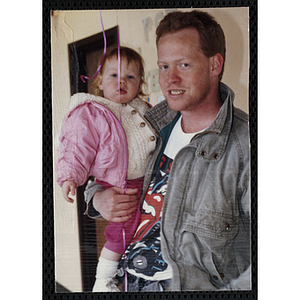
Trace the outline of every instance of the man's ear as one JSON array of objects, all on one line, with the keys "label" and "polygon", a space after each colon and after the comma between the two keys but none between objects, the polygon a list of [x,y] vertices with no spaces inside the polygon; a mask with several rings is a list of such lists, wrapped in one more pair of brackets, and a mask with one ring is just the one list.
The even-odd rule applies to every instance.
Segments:
[{"label": "man's ear", "polygon": [[97,81],[99,89],[102,90],[103,90],[102,81],[102,76],[100,75],[97,76]]},{"label": "man's ear", "polygon": [[222,71],[223,67],[223,63],[224,61],[222,55],[219,53],[216,54],[210,58],[211,60],[211,73],[213,77],[218,77],[219,75]]}]

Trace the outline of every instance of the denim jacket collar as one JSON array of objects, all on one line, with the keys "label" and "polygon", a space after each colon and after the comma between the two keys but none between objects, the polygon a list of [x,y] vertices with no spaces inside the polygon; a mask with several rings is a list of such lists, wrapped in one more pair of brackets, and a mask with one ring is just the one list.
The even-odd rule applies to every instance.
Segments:
[{"label": "denim jacket collar", "polygon": [[232,90],[224,84],[220,82],[220,94],[223,104],[216,118],[210,126],[203,132],[201,134],[195,135],[191,142],[191,144],[197,147],[196,155],[201,157],[202,159],[210,161],[215,162],[219,161],[222,157],[225,151],[228,142],[228,138],[232,127],[233,113],[233,104],[234,94]]},{"label": "denim jacket collar", "polygon": [[[231,126],[232,120],[232,106],[234,98],[234,93],[228,86],[223,83],[220,82],[219,89],[221,100],[224,103],[221,107],[217,116],[213,122],[205,131],[210,132],[221,133],[224,129],[227,133],[229,131]],[[226,121],[227,117],[228,119],[226,123]],[[226,124],[228,128],[226,128]]]}]

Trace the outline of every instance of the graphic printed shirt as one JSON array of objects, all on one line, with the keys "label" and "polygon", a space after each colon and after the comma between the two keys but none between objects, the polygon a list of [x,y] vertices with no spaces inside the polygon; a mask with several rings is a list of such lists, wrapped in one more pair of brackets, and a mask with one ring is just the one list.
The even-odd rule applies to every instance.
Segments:
[{"label": "graphic printed shirt", "polygon": [[163,204],[163,200],[166,193],[168,180],[174,157],[175,157],[179,150],[188,144],[196,133],[187,134],[182,131],[181,124],[181,119],[180,117],[174,127],[163,155],[162,156],[158,169],[154,171],[153,176],[143,203],[139,225],[132,242],[128,247],[125,253],[127,264],[127,271],[136,276],[155,281],[160,280],[164,280],[172,278],[172,270],[164,260],[162,256],[161,247],[160,231],[161,219],[161,215]]}]

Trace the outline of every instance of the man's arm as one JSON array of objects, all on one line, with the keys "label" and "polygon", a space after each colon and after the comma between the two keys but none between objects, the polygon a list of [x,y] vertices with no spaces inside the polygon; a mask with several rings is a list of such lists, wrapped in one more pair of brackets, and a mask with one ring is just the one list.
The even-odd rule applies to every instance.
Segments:
[{"label": "man's arm", "polygon": [[86,203],[86,210],[84,214],[88,216],[93,219],[103,219],[103,218],[99,212],[94,208],[93,203],[93,198],[96,193],[102,191],[106,190],[95,182],[91,180],[89,180],[85,189],[84,194],[84,199]]},{"label": "man's arm", "polygon": [[102,218],[109,221],[116,222],[126,222],[132,217],[132,213],[135,212],[138,207],[138,189],[132,189],[128,188],[125,194],[123,189],[117,187],[113,187],[106,190],[95,182],[89,182],[85,190],[85,200],[87,203],[87,208],[85,214],[92,218],[96,218],[97,219]]},{"label": "man's arm", "polygon": [[250,173],[250,163],[248,162],[245,167],[241,175],[242,189],[242,195],[240,202],[240,213],[242,221],[240,225],[240,231],[239,238],[235,242],[235,252],[244,263],[240,265],[240,269],[243,270],[238,278],[231,280],[229,284],[225,287],[229,290],[251,290],[252,283],[251,282],[251,204],[250,206],[251,200]]},{"label": "man's arm", "polygon": [[251,290],[251,265],[250,265],[245,272],[240,275],[237,279],[232,280],[228,286],[228,289],[223,289],[226,290]]}]

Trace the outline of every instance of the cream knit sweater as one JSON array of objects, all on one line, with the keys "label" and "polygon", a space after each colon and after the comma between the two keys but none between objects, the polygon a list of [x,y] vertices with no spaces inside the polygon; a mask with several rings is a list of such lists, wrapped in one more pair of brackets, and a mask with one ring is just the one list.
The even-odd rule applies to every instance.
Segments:
[{"label": "cream knit sweater", "polygon": [[109,109],[118,119],[121,115],[121,123],[126,135],[127,139],[129,158],[127,176],[128,180],[143,177],[150,158],[155,148],[157,135],[156,132],[144,117],[145,112],[150,108],[147,103],[139,98],[136,98],[125,104],[116,103],[104,98],[90,94],[84,93],[79,93],[72,96],[70,102],[70,110],[83,101],[94,101],[103,105]]}]

